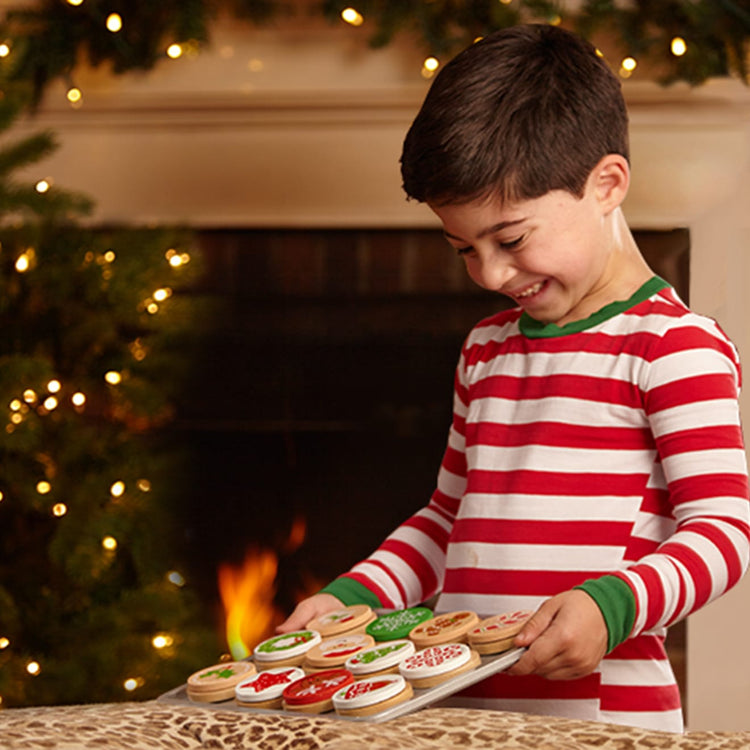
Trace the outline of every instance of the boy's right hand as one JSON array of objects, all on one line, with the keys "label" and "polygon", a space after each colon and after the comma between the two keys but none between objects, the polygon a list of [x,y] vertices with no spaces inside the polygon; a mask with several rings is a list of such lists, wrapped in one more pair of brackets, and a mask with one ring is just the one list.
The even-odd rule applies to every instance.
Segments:
[{"label": "boy's right hand", "polygon": [[325,593],[320,593],[312,596],[300,602],[290,616],[276,628],[276,632],[280,634],[291,632],[304,629],[308,622],[329,612],[334,611],[343,607],[343,603],[333,595]]}]

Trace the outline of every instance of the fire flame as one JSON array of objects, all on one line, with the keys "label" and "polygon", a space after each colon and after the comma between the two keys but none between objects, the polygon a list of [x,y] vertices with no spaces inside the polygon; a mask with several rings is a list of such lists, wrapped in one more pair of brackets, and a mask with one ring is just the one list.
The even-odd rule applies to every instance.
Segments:
[{"label": "fire flame", "polygon": [[[272,635],[276,626],[284,620],[285,615],[274,602],[279,557],[272,549],[251,548],[247,552],[243,563],[239,567],[224,563],[218,569],[218,586],[225,613],[227,643],[233,659],[245,659],[256,644]],[[281,547],[281,554],[292,554],[304,543],[306,535],[306,523],[304,518],[298,516],[293,522],[288,538]],[[319,582],[307,576],[304,582],[304,591],[298,592],[297,600],[301,599],[320,588]]]}]

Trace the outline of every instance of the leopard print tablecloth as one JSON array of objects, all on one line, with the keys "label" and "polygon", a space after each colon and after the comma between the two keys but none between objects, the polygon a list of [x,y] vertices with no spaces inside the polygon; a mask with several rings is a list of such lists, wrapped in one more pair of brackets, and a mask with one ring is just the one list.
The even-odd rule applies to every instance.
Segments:
[{"label": "leopard print tablecloth", "polygon": [[15,709],[0,711],[0,749],[5,750],[86,750],[189,750],[193,748],[258,748],[262,750],[379,750],[454,748],[501,748],[508,750],[736,750],[750,748],[750,733],[695,732],[682,735],[659,733],[611,725],[510,713],[448,708],[428,709],[384,723],[356,723],[321,717],[290,717],[282,715],[241,713],[153,702]]}]

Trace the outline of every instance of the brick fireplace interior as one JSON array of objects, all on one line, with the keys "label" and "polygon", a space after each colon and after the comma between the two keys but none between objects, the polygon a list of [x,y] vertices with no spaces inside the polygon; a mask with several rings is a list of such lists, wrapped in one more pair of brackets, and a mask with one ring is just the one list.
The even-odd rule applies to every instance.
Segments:
[{"label": "brick fireplace interior", "polygon": [[[296,591],[326,582],[374,549],[387,533],[429,499],[445,444],[450,417],[453,374],[462,341],[473,323],[506,305],[503,299],[474,287],[439,230],[336,230],[212,230],[199,233],[207,270],[195,293],[211,301],[212,313],[204,322],[190,390],[180,407],[178,427],[191,452],[192,469],[184,509],[184,524],[193,567],[192,576],[204,600],[219,609],[215,572],[221,563],[239,564],[250,546],[279,550],[278,604],[291,609]],[[678,230],[636,232],[636,238],[655,272],[671,282],[687,302],[689,263],[689,232]],[[680,624],[671,631],[668,644],[682,690],[685,685],[685,630]],[[303,546],[285,555],[283,548],[295,518],[305,518],[307,533]]]}]

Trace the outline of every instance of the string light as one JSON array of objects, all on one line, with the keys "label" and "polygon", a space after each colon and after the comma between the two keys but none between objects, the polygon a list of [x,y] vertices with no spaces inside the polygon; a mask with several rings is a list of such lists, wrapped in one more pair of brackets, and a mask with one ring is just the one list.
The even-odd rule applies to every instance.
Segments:
[{"label": "string light", "polygon": [[21,410],[22,406],[21,400],[15,399],[10,402],[9,407],[12,411],[16,412],[20,410]]},{"label": "string light", "polygon": [[621,77],[628,78],[633,72],[637,66],[637,61],[632,57],[627,57],[622,60],[620,70],[619,72]]},{"label": "string light", "polygon": [[687,45],[684,39],[680,37],[674,37],[671,42],[670,48],[673,55],[678,57],[684,55],[687,50]]},{"label": "string light", "polygon": [[1,490],[0,492],[0,501],[1,503],[4,498],[4,495]]},{"label": "string light", "polygon": [[42,179],[37,182],[35,186],[36,191],[42,194],[47,192],[51,188],[51,184],[50,180],[46,179]]},{"label": "string light", "polygon": [[183,47],[177,43],[173,43],[167,48],[166,53],[171,59],[177,59],[181,57],[183,53]]},{"label": "string light", "polygon": [[53,506],[52,511],[53,515],[57,517],[61,517],[67,514],[67,506],[63,503],[58,503]]},{"label": "string light", "polygon": [[79,408],[83,406],[86,402],[86,396],[81,392],[75,392],[71,397],[71,401],[74,406]]},{"label": "string light", "polygon": [[119,32],[122,28],[122,19],[120,15],[116,13],[111,13],[106,20],[106,27],[110,32],[115,33]]},{"label": "string light", "polygon": [[429,57],[424,60],[422,70],[422,75],[427,78],[432,77],[438,68],[440,64],[437,58],[433,57]]},{"label": "string light", "polygon": [[10,46],[6,43],[0,43],[0,58],[4,58],[8,56],[10,54],[11,50]]},{"label": "string light", "polygon": [[185,580],[183,576],[177,571],[172,570],[168,573],[166,577],[169,582],[178,587],[181,587],[185,585]]},{"label": "string light", "polygon": [[10,646],[10,640],[6,637],[0,637],[0,650],[4,650]]},{"label": "string light", "polygon": [[363,16],[355,9],[351,7],[348,7],[341,11],[341,18],[347,23],[353,26],[360,26],[364,21]]},{"label": "string light", "polygon": [[43,407],[48,411],[54,410],[58,405],[58,400],[53,396],[49,396],[43,403]]},{"label": "string light", "polygon": [[123,683],[124,690],[131,692],[140,687],[144,684],[143,678],[139,677],[132,677],[126,679]]},{"label": "string light", "polygon": [[190,262],[191,259],[189,253],[179,253],[173,249],[169,249],[165,255],[169,263],[173,268],[177,268]]},{"label": "string light", "polygon": [[15,267],[16,271],[20,273],[24,273],[30,269],[32,263],[33,255],[32,251],[27,250],[20,255],[17,259],[15,263]]},{"label": "string light", "polygon": [[111,385],[117,385],[121,383],[122,377],[120,373],[116,371],[112,370],[107,372],[104,377],[106,382]]},{"label": "string light", "polygon": [[23,400],[28,404],[33,404],[37,401],[38,397],[35,391],[31,389],[26,389],[23,394]]},{"label": "string light", "polygon": [[151,483],[148,479],[142,478],[137,481],[137,486],[140,491],[145,493],[150,492],[151,488]]},{"label": "string light", "polygon": [[119,498],[124,494],[126,487],[124,482],[120,481],[116,481],[111,485],[110,490],[110,494],[114,497]]},{"label": "string light", "polygon": [[72,6],[78,6],[82,5],[83,1],[84,0],[67,0],[68,4]]},{"label": "string light", "polygon": [[47,389],[49,393],[58,393],[61,389],[61,385],[60,381],[54,379],[49,381],[47,385]]},{"label": "string light", "polygon": [[157,302],[162,302],[169,298],[172,294],[172,290],[169,288],[160,288],[154,292],[153,297]]},{"label": "string light", "polygon": [[30,675],[35,676],[39,674],[41,670],[40,664],[36,661],[30,661],[26,666],[26,670]]},{"label": "string light", "polygon": [[48,494],[51,490],[51,486],[49,482],[45,481],[39,481],[36,486],[36,490],[40,495]]},{"label": "string light", "polygon": [[72,85],[67,91],[66,96],[67,100],[74,105],[82,103],[82,93],[80,89]]},{"label": "string light", "polygon": [[116,539],[109,535],[103,538],[101,542],[102,547],[108,551],[113,551],[117,549],[118,543]]},{"label": "string light", "polygon": [[171,635],[165,634],[158,634],[152,638],[151,642],[153,647],[158,650],[165,648],[169,646],[173,645],[173,639]]}]

